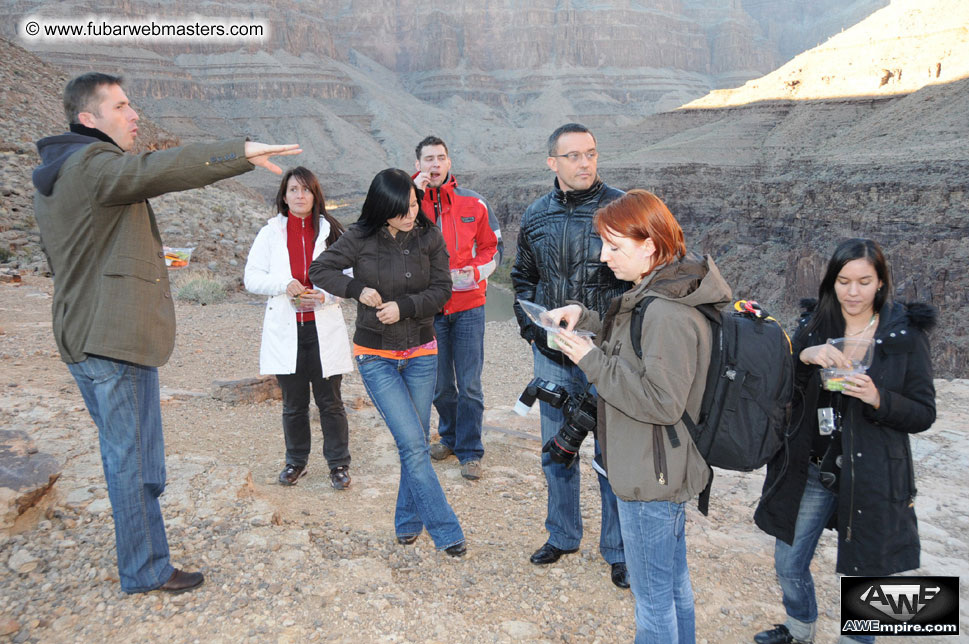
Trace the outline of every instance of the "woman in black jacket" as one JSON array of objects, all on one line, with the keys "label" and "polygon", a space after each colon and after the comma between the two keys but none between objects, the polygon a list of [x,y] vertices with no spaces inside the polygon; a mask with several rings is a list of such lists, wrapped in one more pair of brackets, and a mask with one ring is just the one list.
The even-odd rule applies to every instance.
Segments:
[{"label": "woman in black jacket", "polygon": [[[426,527],[437,548],[456,558],[466,553],[465,537],[432,466],[429,453],[430,412],[437,374],[437,347],[432,320],[452,294],[447,250],[440,230],[420,212],[421,195],[410,176],[400,169],[386,169],[374,176],[357,222],[310,264],[309,277],[333,295],[358,299],[353,351],[360,375],[371,399],[390,429],[398,449],[401,467],[394,526],[399,544],[412,544]],[[353,276],[343,273],[346,268],[353,268]]]},{"label": "woman in black jacket", "polygon": [[[920,550],[914,502],[916,492],[909,434],[927,430],[935,421],[935,396],[927,331],[934,326],[936,314],[932,306],[892,301],[892,284],[888,264],[877,242],[852,238],[841,243],[834,252],[820,286],[818,303],[807,301],[794,340],[796,388],[789,449],[769,464],[763,495],[754,517],[758,527],[775,537],[775,566],[788,621],[753,637],[758,644],[813,641],[818,613],[810,564],[821,533],[826,527],[838,530],[837,572],[848,575],[883,576],[919,567]],[[846,377],[841,392],[822,389],[821,369],[849,367],[847,357],[826,341],[841,338],[870,338],[874,343],[874,358],[868,371]],[[824,435],[819,426],[819,417],[834,418],[835,432]],[[842,641],[873,642],[874,636],[856,636]]]}]

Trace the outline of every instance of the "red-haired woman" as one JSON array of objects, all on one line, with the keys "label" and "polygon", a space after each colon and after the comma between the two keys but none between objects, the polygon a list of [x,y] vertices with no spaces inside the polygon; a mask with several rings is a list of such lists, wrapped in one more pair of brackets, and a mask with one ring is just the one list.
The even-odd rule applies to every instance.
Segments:
[{"label": "red-haired woman", "polygon": [[[603,320],[583,306],[571,305],[550,312],[555,322],[566,321],[568,330],[556,336],[562,351],[583,370],[599,395],[598,437],[604,466],[619,503],[620,523],[631,587],[636,600],[637,643],[685,644],[695,642],[695,614],[685,546],[685,504],[705,488],[710,472],[681,419],[685,411],[695,418],[699,411],[708,370],[712,336],[710,324],[695,307],[702,304],[726,305],[732,293],[711,259],[687,253],[681,228],[662,200],[646,190],[633,190],[598,211],[594,222],[603,244],[600,258],[620,280],[633,281],[634,287],[613,301]],[[632,312],[637,303],[648,297],[655,298],[645,310],[641,333],[642,358],[637,356],[629,341]],[[568,331],[579,329],[596,332],[596,342]]]}]

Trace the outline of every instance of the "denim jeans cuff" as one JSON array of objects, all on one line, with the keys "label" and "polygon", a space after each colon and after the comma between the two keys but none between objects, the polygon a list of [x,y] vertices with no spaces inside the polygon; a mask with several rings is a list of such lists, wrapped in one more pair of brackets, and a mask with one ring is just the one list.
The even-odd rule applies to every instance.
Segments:
[{"label": "denim jeans cuff", "polygon": [[600,553],[606,562],[611,565],[618,563],[626,563],[625,555],[623,549],[607,548],[600,548]]},{"label": "denim jeans cuff", "polygon": [[816,622],[803,622],[788,615],[785,625],[793,638],[798,641],[808,643],[813,642],[815,634],[816,626]]},{"label": "denim jeans cuff", "polygon": [[548,543],[561,550],[577,550],[580,546],[582,540],[577,540],[573,542],[565,542],[554,538],[550,536],[547,540]]}]

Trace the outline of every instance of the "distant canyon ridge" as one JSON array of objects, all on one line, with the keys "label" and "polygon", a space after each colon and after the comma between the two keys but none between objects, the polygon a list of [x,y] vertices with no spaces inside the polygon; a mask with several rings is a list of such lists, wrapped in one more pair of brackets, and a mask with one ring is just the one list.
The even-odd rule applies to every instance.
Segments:
[{"label": "distant canyon ridge", "polygon": [[[71,74],[95,68],[124,73],[131,95],[145,114],[182,141],[242,135],[270,141],[298,141],[304,148],[303,162],[326,177],[332,195],[360,194],[375,172],[388,166],[411,167],[415,142],[433,132],[452,144],[457,169],[481,171],[542,162],[543,139],[559,124],[577,119],[596,129],[629,125],[652,113],[670,110],[719,88],[729,88],[761,76],[889,3],[885,0],[630,0],[595,2],[559,0],[471,2],[466,0],[337,0],[212,4],[127,0],[109,11],[85,1],[20,0],[0,6],[0,33]],[[106,45],[96,41],[27,41],[15,34],[19,23],[27,15],[57,19],[182,20],[198,15],[222,19],[267,21],[270,37],[260,43],[172,42],[152,38]],[[265,193],[272,188],[269,178],[254,174],[241,180]]]}]

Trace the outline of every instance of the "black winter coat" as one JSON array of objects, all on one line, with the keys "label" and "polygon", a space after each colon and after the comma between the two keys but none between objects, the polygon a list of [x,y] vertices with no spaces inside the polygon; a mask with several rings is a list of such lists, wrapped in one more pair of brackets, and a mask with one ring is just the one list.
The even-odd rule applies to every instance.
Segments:
[{"label": "black winter coat", "polygon": [[[533,202],[524,213],[520,225],[517,256],[511,275],[517,298],[533,302],[549,309],[564,306],[568,300],[574,300],[603,316],[611,300],[629,289],[631,284],[617,279],[607,265],[599,261],[602,242],[592,225],[593,216],[598,209],[621,196],[623,192],[608,186],[598,179],[588,190],[563,192],[556,181],[554,190]],[[544,355],[563,364],[571,364],[561,352],[548,348],[545,331],[530,321],[516,301],[514,307],[522,338],[530,342],[534,341]]]},{"label": "black winter coat", "polygon": [[[936,310],[927,304],[887,303],[880,312],[873,363],[868,372],[880,392],[880,405],[877,410],[853,397],[835,396],[841,403],[843,456],[836,513],[827,527],[838,531],[837,572],[848,575],[882,576],[919,567],[920,546],[914,505],[916,490],[909,435],[927,430],[935,422],[935,393],[927,332],[936,322]],[[763,496],[755,513],[755,523],[767,533],[789,544],[793,541],[796,518],[806,481],[813,438],[818,429],[817,412],[821,383],[819,366],[802,364],[797,358],[803,349],[828,340],[803,332],[815,304],[807,300],[808,309],[802,316],[794,341],[795,371],[795,396],[788,464],[782,451],[768,466]]]},{"label": "black winter coat", "polygon": [[[414,229],[391,236],[386,226],[369,236],[355,223],[331,246],[317,256],[310,265],[309,276],[312,282],[337,296],[358,299],[354,343],[365,347],[384,350],[406,350],[434,340],[433,319],[451,296],[451,283],[446,246],[440,230],[436,225],[418,222]],[[374,288],[385,302],[397,302],[401,320],[388,326],[379,321],[376,309],[358,302],[364,287]],[[348,276],[342,271],[352,267],[354,275]]]}]

